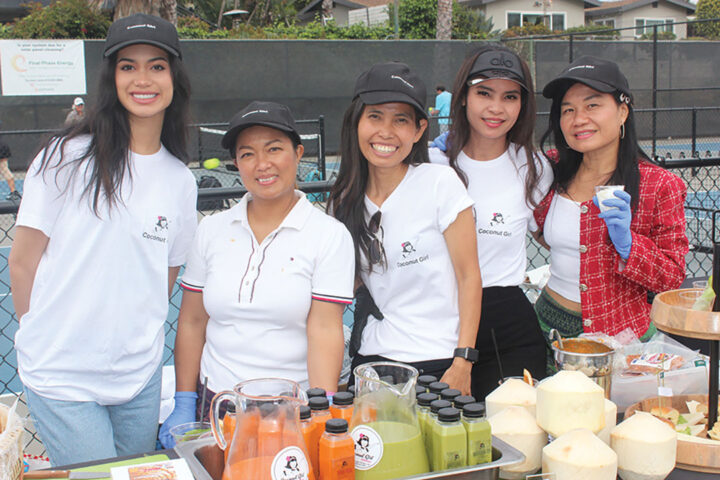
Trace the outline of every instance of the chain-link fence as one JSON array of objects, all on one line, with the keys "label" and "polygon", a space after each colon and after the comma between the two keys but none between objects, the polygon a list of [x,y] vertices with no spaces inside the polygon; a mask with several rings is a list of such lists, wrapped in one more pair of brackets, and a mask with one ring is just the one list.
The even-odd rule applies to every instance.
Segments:
[{"label": "chain-link fence", "polygon": [[[720,158],[715,158],[666,161],[663,165],[682,178],[688,187],[688,198],[686,204],[687,234],[690,240],[691,250],[687,257],[687,277],[709,276],[712,261],[711,252],[712,241],[718,241],[717,222],[720,218]],[[11,298],[7,260],[13,236],[17,204],[0,201],[0,234],[2,247],[0,251],[0,392],[7,403],[13,400],[23,389],[17,374],[17,366],[13,340],[18,327]],[[173,352],[181,294],[177,285],[171,294],[169,311],[165,329],[166,337],[163,361],[165,365],[173,363]],[[243,187],[236,185],[229,185],[199,190],[199,201],[223,200],[223,208],[234,206],[246,191]],[[324,208],[322,202],[317,201],[329,188],[332,181],[301,182],[299,186],[319,208]],[[549,255],[529,237],[528,242],[528,268],[534,268],[547,264]],[[38,454],[43,454],[42,446],[29,423],[25,450]],[[353,311],[350,306],[346,311],[345,323],[349,323]],[[198,211],[199,216],[211,215],[217,210]],[[21,397],[21,407],[27,407]]]}]

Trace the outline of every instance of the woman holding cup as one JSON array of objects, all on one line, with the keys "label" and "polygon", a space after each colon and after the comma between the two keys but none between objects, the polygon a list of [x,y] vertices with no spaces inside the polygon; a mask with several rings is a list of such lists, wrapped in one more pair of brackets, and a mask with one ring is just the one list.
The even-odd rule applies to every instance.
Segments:
[{"label": "woman holding cup", "polygon": [[648,292],[658,292],[679,287],[685,276],[685,256],[688,250],[684,212],[686,186],[678,177],[651,163],[637,142],[631,94],[627,80],[615,63],[596,57],[584,56],[571,64],[543,88],[543,96],[553,99],[548,128],[540,142],[545,152],[553,143],[558,152],[554,167],[554,181],[551,190],[535,211],[535,218],[540,228],[536,238],[550,249],[551,277],[535,306],[542,330],[546,334],[554,327],[565,337],[574,337],[584,332],[602,332],[613,336],[629,327],[640,340],[648,340],[656,331],[649,318]]}]

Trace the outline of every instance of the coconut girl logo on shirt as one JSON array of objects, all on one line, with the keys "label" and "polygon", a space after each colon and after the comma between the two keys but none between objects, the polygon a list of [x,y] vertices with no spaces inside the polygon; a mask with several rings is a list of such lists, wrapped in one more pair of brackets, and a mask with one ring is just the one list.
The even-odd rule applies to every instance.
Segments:
[{"label": "coconut girl logo on shirt", "polygon": [[309,480],[309,467],[308,462],[302,450],[296,446],[291,446],[283,449],[274,457],[271,467],[271,474],[272,480]]},{"label": "coconut girl logo on shirt", "polygon": [[378,433],[370,427],[364,425],[360,425],[353,429],[351,436],[355,445],[355,468],[358,470],[369,470],[378,464],[382,458],[383,454],[383,444],[382,439]]},{"label": "coconut girl logo on shirt", "polygon": [[504,215],[500,212],[493,212],[492,217],[488,223],[488,228],[479,227],[477,231],[481,235],[491,235],[503,237],[512,237],[512,231],[504,229],[501,229],[501,227],[505,227],[510,217],[509,215]]}]

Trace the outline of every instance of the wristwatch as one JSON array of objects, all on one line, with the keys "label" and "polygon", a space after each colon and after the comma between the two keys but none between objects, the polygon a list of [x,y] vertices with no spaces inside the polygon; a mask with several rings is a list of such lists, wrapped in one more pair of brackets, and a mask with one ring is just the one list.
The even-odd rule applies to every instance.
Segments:
[{"label": "wristwatch", "polygon": [[454,350],[453,357],[459,357],[464,359],[468,361],[473,364],[477,362],[479,358],[479,350],[472,348],[467,347],[463,348],[457,348]]}]

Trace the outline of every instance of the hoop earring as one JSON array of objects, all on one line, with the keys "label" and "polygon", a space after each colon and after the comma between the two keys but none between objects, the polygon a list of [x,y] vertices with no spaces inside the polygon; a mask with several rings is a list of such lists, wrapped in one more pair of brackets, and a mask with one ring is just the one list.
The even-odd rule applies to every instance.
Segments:
[{"label": "hoop earring", "polygon": [[620,139],[624,139],[625,137],[625,127],[624,123],[623,123],[620,128],[621,134]]}]

